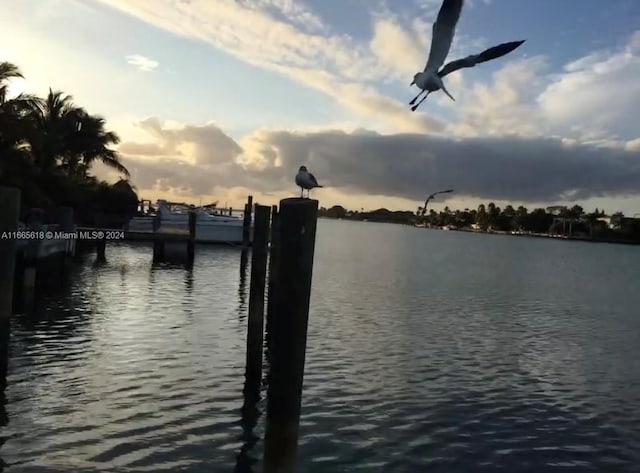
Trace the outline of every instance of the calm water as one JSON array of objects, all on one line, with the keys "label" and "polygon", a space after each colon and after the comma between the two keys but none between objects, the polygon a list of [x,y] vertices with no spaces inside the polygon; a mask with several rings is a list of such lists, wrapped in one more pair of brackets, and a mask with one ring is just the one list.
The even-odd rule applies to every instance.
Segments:
[{"label": "calm water", "polygon": [[[300,472],[366,471],[371,472],[567,471],[638,472],[640,465],[640,248],[634,247],[434,231],[400,226],[320,220],[318,231],[300,441]],[[122,245],[107,247],[108,265],[95,267],[90,258],[79,266],[66,294],[46,296],[37,317],[15,317],[6,408],[7,425],[0,428],[0,454],[8,472],[161,472],[260,471],[265,401],[259,402],[257,419],[241,419],[248,281],[242,282],[239,249],[199,247],[192,272],[179,267],[151,267],[151,245]]]}]

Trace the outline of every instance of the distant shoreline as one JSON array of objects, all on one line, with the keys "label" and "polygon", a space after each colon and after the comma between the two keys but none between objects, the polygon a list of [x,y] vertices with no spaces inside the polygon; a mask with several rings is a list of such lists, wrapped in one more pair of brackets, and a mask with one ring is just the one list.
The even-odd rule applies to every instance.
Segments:
[{"label": "distant shoreline", "polygon": [[[593,243],[605,243],[616,244],[633,245],[637,246],[640,245],[640,241],[618,239],[600,238],[581,236],[556,235],[540,233],[511,232],[501,231],[486,231],[461,228],[451,228],[446,230],[439,228],[431,228],[431,229],[443,231],[459,231],[473,233],[519,237],[542,238],[557,240],[564,240],[581,241]],[[415,227],[419,229],[423,227]]]},{"label": "distant shoreline", "polygon": [[601,238],[581,236],[556,235],[541,233],[516,232],[504,231],[496,231],[498,230],[489,231],[477,230],[469,228],[459,228],[453,227],[449,228],[431,227],[424,227],[404,222],[373,220],[365,219],[337,218],[322,216],[321,219],[334,220],[350,221],[358,223],[380,223],[410,226],[419,229],[426,229],[442,231],[454,231],[481,234],[520,237],[538,238],[558,240],[576,241],[580,241],[592,243],[603,243],[640,246],[640,241],[619,239]]}]

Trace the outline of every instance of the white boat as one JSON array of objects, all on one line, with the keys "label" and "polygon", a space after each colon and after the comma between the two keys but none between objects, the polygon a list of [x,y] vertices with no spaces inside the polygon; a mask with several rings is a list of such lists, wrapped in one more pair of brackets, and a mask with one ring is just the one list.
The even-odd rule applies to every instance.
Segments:
[{"label": "white boat", "polygon": [[[243,243],[243,229],[244,215],[238,216],[225,215],[221,212],[214,210],[208,211],[198,207],[196,211],[196,231],[195,238],[196,242],[221,243]],[[172,204],[164,200],[157,200],[157,216],[141,216],[132,218],[129,222],[127,230],[133,233],[153,233],[155,220],[159,218],[161,229],[178,229],[188,231],[189,206]],[[250,239],[252,238],[253,224],[252,220],[250,231]]]}]

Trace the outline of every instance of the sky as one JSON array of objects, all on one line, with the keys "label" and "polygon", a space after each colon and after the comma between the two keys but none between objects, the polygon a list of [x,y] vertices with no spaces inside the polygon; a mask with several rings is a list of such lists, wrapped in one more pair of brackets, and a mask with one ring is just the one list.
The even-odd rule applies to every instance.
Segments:
[{"label": "sky", "polygon": [[[441,0],[19,0],[0,10],[0,60],[14,62],[26,77],[13,83],[11,91],[45,94],[49,87],[71,95],[75,103],[106,119],[108,126],[122,138],[118,149],[142,198],[241,206],[250,193],[258,203],[269,205],[300,193],[293,180],[299,166],[305,164],[325,187],[311,192],[324,208],[339,204],[351,209],[415,210],[429,193],[452,187],[456,192],[436,197],[433,208],[475,208],[481,203],[524,205],[528,208],[580,204],[586,209],[640,213],[640,3],[636,0],[466,0],[448,60],[454,60],[506,41],[527,40],[520,48],[500,59],[452,73],[444,80],[455,102],[440,91],[432,94],[415,113],[407,105],[419,90],[409,85],[415,73],[425,68],[433,25]],[[118,177],[99,166],[95,174],[112,181]]]}]

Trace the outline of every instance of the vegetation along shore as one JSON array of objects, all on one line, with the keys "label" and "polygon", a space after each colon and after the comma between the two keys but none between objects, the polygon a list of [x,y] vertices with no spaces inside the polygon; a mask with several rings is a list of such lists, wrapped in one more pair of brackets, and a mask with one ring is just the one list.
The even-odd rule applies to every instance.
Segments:
[{"label": "vegetation along shore", "polygon": [[608,214],[598,209],[588,213],[578,204],[571,207],[561,206],[552,206],[545,208],[537,208],[531,211],[522,206],[507,205],[502,209],[493,203],[480,204],[477,209],[452,210],[446,207],[440,213],[432,209],[425,216],[421,215],[422,207],[417,212],[407,211],[392,211],[383,208],[371,211],[352,211],[338,205],[330,208],[320,208],[319,217],[351,220],[402,224],[431,228],[540,237],[553,237],[591,241],[640,244],[640,218],[628,217],[620,212]]}]

